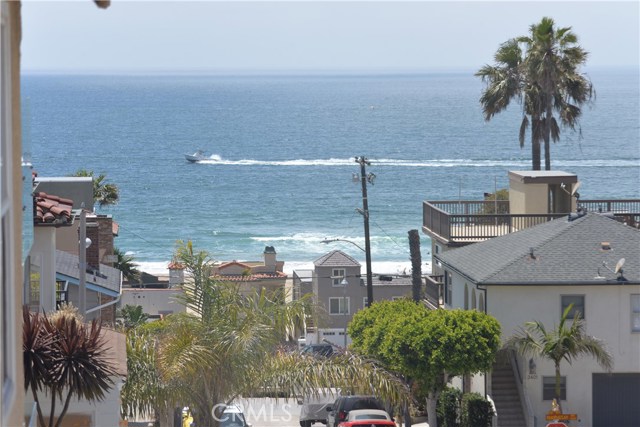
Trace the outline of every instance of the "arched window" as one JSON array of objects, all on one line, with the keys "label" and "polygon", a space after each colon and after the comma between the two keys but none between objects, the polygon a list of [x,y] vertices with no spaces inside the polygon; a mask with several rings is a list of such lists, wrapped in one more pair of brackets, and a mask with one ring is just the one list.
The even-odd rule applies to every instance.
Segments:
[{"label": "arched window", "polygon": [[475,289],[472,289],[471,294],[471,309],[474,310],[476,309],[477,305],[477,299]]},{"label": "arched window", "polygon": [[484,294],[483,296],[482,292],[479,297],[479,311],[484,312],[485,310]]},{"label": "arched window", "polygon": [[464,309],[467,310],[469,309],[469,300],[468,285],[469,284],[465,283],[464,290]]}]

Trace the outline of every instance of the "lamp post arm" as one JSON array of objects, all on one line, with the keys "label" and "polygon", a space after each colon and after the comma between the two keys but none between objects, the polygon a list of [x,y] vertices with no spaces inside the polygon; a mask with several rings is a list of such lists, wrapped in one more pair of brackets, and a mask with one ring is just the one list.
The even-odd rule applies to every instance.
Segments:
[{"label": "lamp post arm", "polygon": [[365,249],[360,246],[354,242],[349,240],[336,238],[334,239],[325,239],[320,242],[326,244],[333,242],[346,242],[351,244],[355,246],[362,251],[366,253]]}]

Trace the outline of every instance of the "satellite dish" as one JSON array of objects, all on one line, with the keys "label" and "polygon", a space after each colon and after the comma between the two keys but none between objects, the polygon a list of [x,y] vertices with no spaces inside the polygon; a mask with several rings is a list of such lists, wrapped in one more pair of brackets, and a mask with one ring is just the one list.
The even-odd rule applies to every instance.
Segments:
[{"label": "satellite dish", "polygon": [[622,268],[625,262],[625,258],[621,258],[617,263],[614,270],[614,274],[615,272],[616,274],[622,271]]},{"label": "satellite dish", "polygon": [[581,184],[581,183],[579,180],[573,187],[571,193],[570,193],[572,196],[575,195]]}]

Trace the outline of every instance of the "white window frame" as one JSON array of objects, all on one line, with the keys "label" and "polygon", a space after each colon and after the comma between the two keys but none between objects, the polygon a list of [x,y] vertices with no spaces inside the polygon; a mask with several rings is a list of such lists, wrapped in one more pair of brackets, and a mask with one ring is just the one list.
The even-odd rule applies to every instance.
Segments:
[{"label": "white window frame", "polygon": [[[350,315],[350,297],[329,297],[329,315]],[[333,311],[332,301],[338,300],[338,312]],[[345,309],[344,306],[346,303],[346,312],[342,311]]]},{"label": "white window frame", "polygon": [[630,294],[630,304],[631,326],[631,333],[640,333],[640,294]]},{"label": "white window frame", "polygon": [[332,278],[332,286],[335,287],[343,287],[342,282],[346,277],[346,270],[343,268],[333,268],[332,271],[331,280]]},{"label": "white window frame", "polygon": [[567,321],[573,321],[575,312],[580,310],[580,318],[584,320],[586,319],[585,310],[586,312],[586,298],[584,294],[567,294],[561,295],[560,308],[561,317],[565,310],[573,301],[565,301],[565,299],[571,299],[582,298],[582,306],[574,304],[574,306],[567,316]]}]

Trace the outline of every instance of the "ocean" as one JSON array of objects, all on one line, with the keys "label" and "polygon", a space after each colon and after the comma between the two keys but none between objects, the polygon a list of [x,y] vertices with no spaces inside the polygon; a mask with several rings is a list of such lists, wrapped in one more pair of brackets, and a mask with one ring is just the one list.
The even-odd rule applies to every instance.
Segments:
[{"label": "ocean", "polygon": [[[208,251],[216,261],[260,260],[265,246],[274,246],[287,271],[311,267],[314,260],[333,249],[341,249],[364,264],[364,241],[361,187],[352,177],[360,171],[353,157],[364,156],[372,162],[366,169],[377,177],[368,188],[373,273],[409,272],[408,231],[422,227],[422,201],[429,200],[481,199],[484,193],[508,187],[507,171],[531,169],[529,143],[521,149],[517,140],[522,111],[517,104],[485,123],[478,100],[484,85],[471,72],[400,75],[67,75],[26,74],[22,80],[24,142],[38,176],[67,176],[82,168],[103,174],[121,190],[118,205],[98,209],[97,213],[110,214],[121,227],[115,246],[132,255],[144,271],[161,272],[170,260],[177,240],[192,240],[196,248]],[[590,71],[596,94],[595,102],[584,107],[580,133],[564,130],[561,142],[551,145],[552,169],[578,174],[581,198],[640,198],[640,79],[637,69]],[[188,163],[183,155],[203,148],[213,160],[194,164]],[[421,251],[427,272],[431,241],[421,232]],[[323,239],[343,239],[356,243],[337,242],[322,244]]]}]

